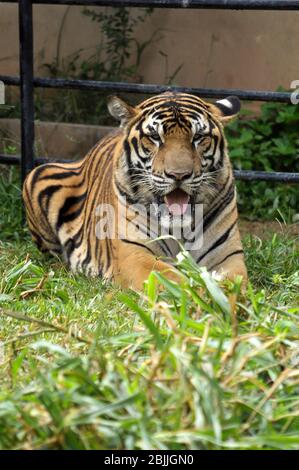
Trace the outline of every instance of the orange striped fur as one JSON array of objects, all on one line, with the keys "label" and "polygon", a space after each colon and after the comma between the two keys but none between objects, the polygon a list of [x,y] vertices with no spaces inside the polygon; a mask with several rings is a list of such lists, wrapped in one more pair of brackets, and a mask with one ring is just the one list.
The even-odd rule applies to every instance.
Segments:
[{"label": "orange striped fur", "polygon": [[[197,263],[230,278],[241,274],[246,283],[247,275],[237,223],[236,191],[222,125],[236,115],[239,110],[239,101],[233,97],[211,104],[192,95],[167,93],[150,98],[134,108],[115,97],[111,98],[108,105],[111,114],[121,121],[121,128],[104,138],[80,161],[67,163],[48,163],[38,167],[29,174],[24,184],[23,194],[28,224],[34,240],[41,250],[60,253],[73,271],[112,280],[124,287],[141,289],[149,274],[153,269],[164,272],[172,279],[177,280],[177,275],[170,262],[179,251],[179,244],[173,239],[156,240],[151,243],[133,234],[120,237],[99,239],[97,232],[99,222],[98,207],[107,204],[115,210],[113,227],[117,232],[125,230],[118,221],[119,207],[125,206],[129,209],[125,219],[130,222],[130,205],[140,203],[146,208],[160,201],[168,204],[170,214],[173,209],[169,201],[179,201],[179,210],[183,211],[183,200],[192,205],[200,204],[203,209],[203,245],[191,253]],[[149,231],[148,222],[145,216],[141,224],[143,232]],[[154,231],[148,235],[153,241],[159,233]]]}]

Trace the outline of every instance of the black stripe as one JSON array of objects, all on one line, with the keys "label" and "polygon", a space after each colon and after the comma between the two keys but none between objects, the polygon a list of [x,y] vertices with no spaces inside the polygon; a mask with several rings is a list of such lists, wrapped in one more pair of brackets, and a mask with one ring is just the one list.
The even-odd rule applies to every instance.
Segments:
[{"label": "black stripe", "polygon": [[139,150],[138,145],[138,141],[136,137],[134,137],[136,136],[132,137],[131,142],[135,152],[138,157],[140,158]]},{"label": "black stripe", "polygon": [[127,202],[131,203],[129,204],[134,204],[138,203],[138,200],[132,198],[132,196],[126,192],[126,189],[122,187],[120,183],[115,179],[115,184],[116,188],[121,196],[126,198]]},{"label": "black stripe", "polygon": [[238,250],[237,250],[231,253],[224,258],[219,262],[215,264],[211,267],[209,269],[210,271],[214,269],[216,266],[220,265],[225,261],[232,256],[235,256],[233,255],[244,253],[242,249]]},{"label": "black stripe", "polygon": [[86,195],[86,191],[82,195],[78,196],[71,196],[65,199],[63,206],[60,208],[58,218],[57,217],[56,230],[58,231],[62,224],[73,220],[79,215],[82,210],[83,204],[75,211],[71,213],[68,213],[72,206],[73,206],[85,200]]},{"label": "black stripe", "polygon": [[[53,186],[49,186],[40,192],[38,196],[38,202],[46,219],[47,219],[47,214],[50,201],[51,197],[64,186],[60,185],[51,185]],[[43,206],[43,200],[45,197],[47,198],[45,206],[45,209]]]},{"label": "black stripe", "polygon": [[155,253],[147,246],[142,244],[135,241],[133,241],[126,239],[121,239],[122,242],[130,244],[133,244],[146,249],[147,250],[154,256],[156,257]]},{"label": "black stripe", "polygon": [[228,238],[232,230],[235,226],[237,222],[237,218],[235,221],[221,237],[217,239],[215,243],[202,255],[196,260],[196,263],[198,263],[207,256],[210,252],[214,250],[225,242]]},{"label": "black stripe", "polygon": [[210,226],[213,221],[222,211],[224,207],[228,206],[233,199],[235,194],[233,182],[228,189],[228,190],[224,197],[220,200],[218,205],[212,209],[212,213],[211,210],[204,219],[203,222],[203,231],[204,231]]},{"label": "black stripe", "polygon": [[[25,206],[26,212],[26,213],[30,212],[27,210],[30,209],[32,213],[33,211],[34,213],[33,202],[33,198],[31,197],[31,193],[29,193],[29,190],[27,180],[26,181],[23,187],[23,201]],[[25,199],[26,197],[26,201]]]},{"label": "black stripe", "polygon": [[[45,164],[40,166],[34,170],[33,175],[31,182],[30,189],[32,192],[34,189],[34,187],[38,178],[42,172],[46,170],[48,166],[52,167],[48,164]],[[53,164],[52,166],[54,166]]]},{"label": "black stripe", "polygon": [[106,264],[105,262],[104,272],[107,272],[109,269],[111,264],[112,246],[111,240],[112,239],[108,238],[105,240],[106,254]]},{"label": "black stripe", "polygon": [[76,176],[80,175],[81,169],[77,172],[73,171],[64,171],[63,167],[62,169],[61,167],[62,172],[58,173],[53,173],[49,175],[42,176],[39,181],[50,180],[55,179],[59,180],[68,178],[69,177]]},{"label": "black stripe", "polygon": [[56,226],[56,230],[60,230],[58,229],[62,226],[61,225],[75,220],[81,213],[84,206],[84,203],[82,203],[80,207],[76,210],[72,212],[65,215],[59,226]]},{"label": "black stripe", "polygon": [[[31,191],[33,190],[36,183],[40,175],[45,171],[51,169],[56,169],[62,171],[66,169],[67,167],[68,171],[74,171],[82,169],[79,167],[68,167],[58,166],[57,164],[53,163],[47,163],[42,165],[35,169],[34,170],[33,176],[31,182]],[[43,179],[47,179],[47,176],[40,178]],[[49,177],[51,177],[50,174]]]},{"label": "black stripe", "polygon": [[81,240],[78,241],[78,239],[83,232],[83,226],[81,226],[77,233],[67,240],[64,244],[64,248],[67,256],[69,260],[69,258],[74,250],[79,247],[82,241],[82,237],[81,236]]},{"label": "black stripe", "polygon": [[75,244],[74,243],[74,248],[78,248],[81,244],[82,243],[83,231],[83,226],[82,224],[78,231],[72,238],[73,239]]},{"label": "black stripe", "polygon": [[132,163],[131,160],[131,151],[130,146],[127,140],[125,140],[123,144],[124,151],[126,156],[126,162],[128,167],[130,167]]},{"label": "black stripe", "polygon": [[86,267],[89,263],[91,260],[91,247],[88,239],[87,241],[87,253],[84,259],[81,264],[83,268],[87,268]]},{"label": "black stripe", "polygon": [[[217,191],[217,195],[214,200],[213,203],[214,203],[204,215],[204,218],[209,217],[209,216],[219,204],[221,204],[223,200],[226,196],[228,192],[229,192],[232,185],[232,181],[231,174],[229,174],[224,182],[225,183],[217,184],[219,183],[213,184],[213,188]],[[209,183],[207,183],[207,186],[209,186]]]},{"label": "black stripe", "polygon": [[75,247],[75,243],[73,238],[69,238],[64,244],[64,249],[67,256],[68,262],[72,252],[74,251]]}]

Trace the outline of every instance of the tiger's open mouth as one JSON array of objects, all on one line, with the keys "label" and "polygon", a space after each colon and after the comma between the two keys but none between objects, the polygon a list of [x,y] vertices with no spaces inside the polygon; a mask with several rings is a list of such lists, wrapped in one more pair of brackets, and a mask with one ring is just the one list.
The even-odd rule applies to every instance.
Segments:
[{"label": "tiger's open mouth", "polygon": [[178,188],[164,196],[164,201],[170,213],[174,216],[180,216],[184,214],[187,210],[190,198],[189,194]]}]

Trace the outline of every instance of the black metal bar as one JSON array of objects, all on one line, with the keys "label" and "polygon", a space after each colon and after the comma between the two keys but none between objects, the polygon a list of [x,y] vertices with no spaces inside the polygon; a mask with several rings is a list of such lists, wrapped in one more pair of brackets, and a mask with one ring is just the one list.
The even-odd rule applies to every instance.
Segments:
[{"label": "black metal bar", "polygon": [[19,86],[20,84],[20,77],[16,76],[12,76],[0,75],[0,80],[4,82],[7,85],[15,86]]},{"label": "black metal bar", "polygon": [[[195,9],[218,9],[255,10],[299,10],[299,0],[153,0],[149,1],[145,0],[55,0],[36,0],[32,3],[39,4],[68,5],[99,6],[134,7],[174,8]],[[11,3],[16,3],[18,0],[12,0]]]},{"label": "black metal bar", "polygon": [[21,161],[21,158],[18,154],[17,156],[13,155],[0,154],[0,164],[13,165],[20,165]]},{"label": "black metal bar", "polygon": [[[0,164],[11,165],[16,166],[20,165],[21,161],[21,155],[14,155],[0,154]],[[66,163],[72,161],[69,159],[59,159],[61,158],[55,159],[51,159],[44,157],[36,157],[33,162],[35,166],[46,163],[54,162],[61,163]]]},{"label": "black metal bar", "polygon": [[234,170],[234,175],[237,180],[252,181],[262,181],[273,182],[294,183],[299,183],[299,173],[283,172],[276,172],[260,171],[238,170]]},{"label": "black metal bar", "polygon": [[[299,173],[275,172],[258,171],[240,170],[234,170],[234,174],[237,180],[241,180],[248,181],[266,181],[271,182],[294,183],[299,183]],[[19,165],[22,158],[18,155],[8,155],[0,154],[0,164]],[[40,164],[52,162],[65,163],[69,162],[72,160],[60,159],[51,159],[43,157],[37,157],[34,161],[35,166]]]},{"label": "black metal bar", "polygon": [[[34,159],[34,166],[37,166],[46,163],[68,163],[76,160],[59,158],[55,158],[55,159],[39,156]],[[0,154],[0,164],[16,165],[16,166],[20,164],[21,160],[21,155],[14,155]]]},{"label": "black metal bar", "polygon": [[19,30],[20,52],[21,94],[21,175],[23,181],[28,173],[34,166],[34,116],[33,71],[33,34],[32,11],[32,0],[19,0]]},{"label": "black metal bar", "polygon": [[[291,103],[291,93],[287,92],[278,92],[251,90],[229,89],[219,89],[184,87],[159,85],[153,84],[145,84],[118,82],[113,82],[67,79],[34,78],[34,87],[73,89],[85,89],[104,92],[127,93],[137,93],[152,94],[161,93],[167,91],[175,91],[193,94],[199,96],[209,98],[222,98],[234,95],[244,100],[280,102]],[[18,86],[20,81],[18,77],[0,76],[0,80],[9,85]]]}]

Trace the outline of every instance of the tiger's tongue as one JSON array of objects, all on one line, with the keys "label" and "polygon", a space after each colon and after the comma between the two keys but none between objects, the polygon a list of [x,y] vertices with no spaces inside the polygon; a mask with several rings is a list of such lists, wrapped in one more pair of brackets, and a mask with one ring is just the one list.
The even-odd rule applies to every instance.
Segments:
[{"label": "tiger's tongue", "polygon": [[166,195],[164,199],[170,213],[171,213],[175,216],[183,215],[186,211],[188,206],[189,199],[189,195],[180,189],[176,189],[170,193]]}]

